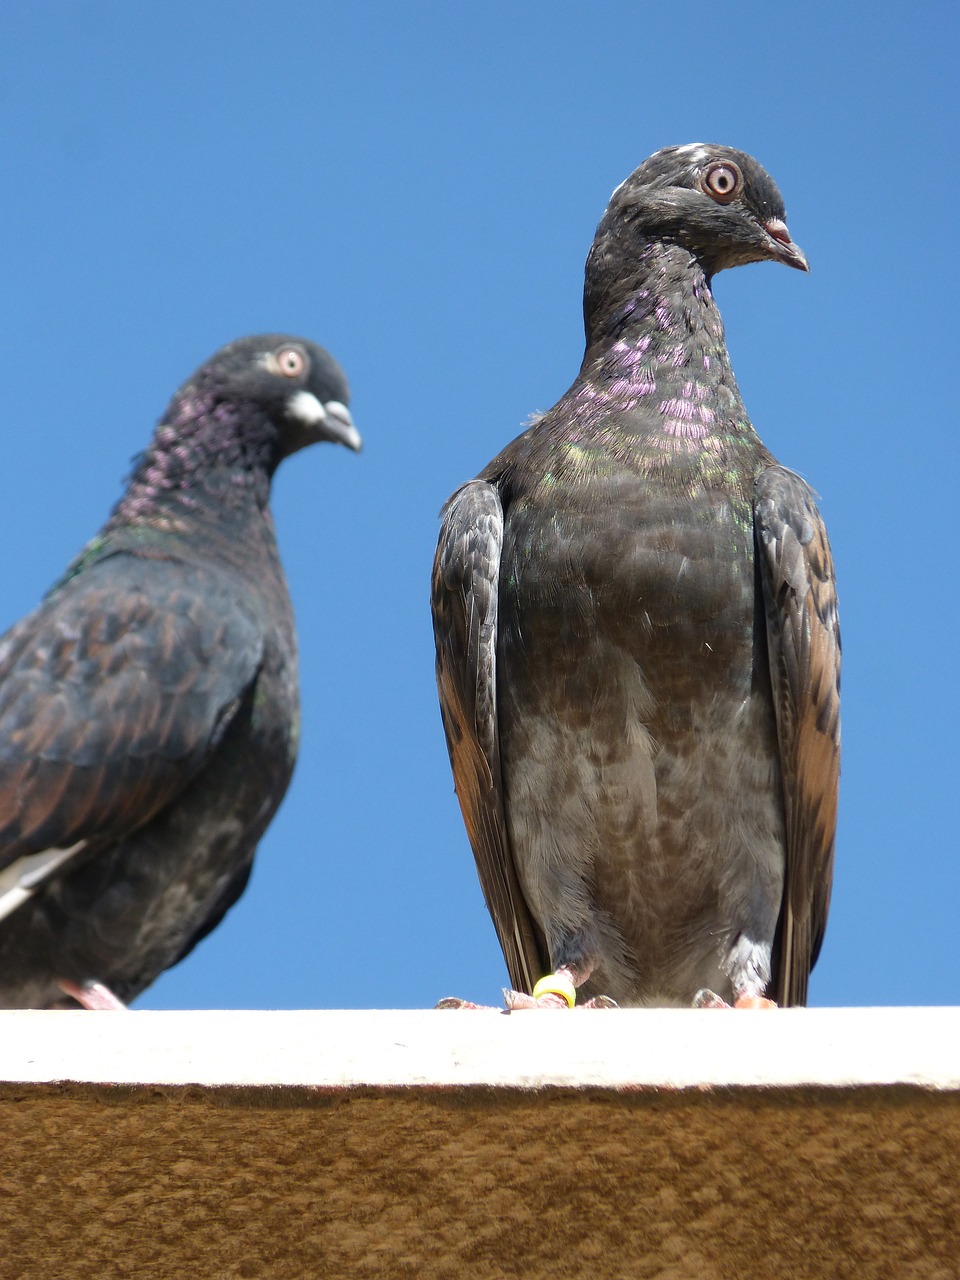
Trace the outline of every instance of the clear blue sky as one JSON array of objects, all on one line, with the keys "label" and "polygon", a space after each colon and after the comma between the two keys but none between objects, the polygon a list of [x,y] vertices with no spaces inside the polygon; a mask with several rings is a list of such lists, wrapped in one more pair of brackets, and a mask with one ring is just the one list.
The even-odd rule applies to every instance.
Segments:
[{"label": "clear blue sky", "polygon": [[957,723],[957,208],[957,6],[948,3],[785,6],[526,3],[119,2],[7,0],[0,9],[0,367],[3,392],[0,627],[27,611],[106,516],[128,467],[178,383],[221,344],[245,333],[285,329],[321,341],[345,364],[366,452],[313,448],[280,470],[273,503],[301,636],[303,746],[292,788],[261,848],[249,891],[212,937],[140,999],[140,1007],[424,1006],[449,993],[495,1001],[505,974],[456,805],[436,704],[427,586],[441,501],[568,387],[580,363],[582,264],[611,189],[663,144],[717,140],[756,154],[783,189],[791,231],[812,262],[810,277],[767,264],[722,274],[716,288],[742,393],[765,443],[819,490],[839,567],[844,647],[844,757],[834,905],[811,996],[815,1004],[956,1003],[960,997]]}]

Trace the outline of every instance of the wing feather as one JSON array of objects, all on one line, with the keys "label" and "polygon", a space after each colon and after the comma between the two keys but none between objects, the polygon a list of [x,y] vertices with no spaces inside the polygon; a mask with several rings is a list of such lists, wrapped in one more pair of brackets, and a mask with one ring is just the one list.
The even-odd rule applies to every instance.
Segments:
[{"label": "wing feather", "polygon": [[538,978],[549,968],[545,941],[530,914],[519,883],[507,825],[499,749],[496,670],[499,571],[503,536],[503,512],[497,489],[484,481],[472,481],[457,491],[445,505],[432,578],[432,605],[437,658],[436,669],[441,710],[457,793],[483,891],[506,961],[511,983],[516,989],[530,992]]},{"label": "wing feather", "polygon": [[[238,594],[197,568],[178,561],[143,561],[132,555],[116,555],[68,580],[0,640],[0,867],[9,869],[4,879],[19,883],[19,860],[51,850],[72,849],[80,855],[89,840],[115,839],[148,821],[194,778],[217,742],[260,666],[263,630]],[[61,864],[52,857],[49,874]]]},{"label": "wing feather", "polygon": [[770,669],[778,732],[786,817],[787,857],[784,896],[774,957],[774,982],[779,1004],[805,1004],[809,973],[817,959],[826,925],[832,879],[840,761],[840,725],[839,702],[841,649],[834,568],[826,530],[809,487],[796,474],[775,465],[762,472],[756,483],[754,508],[760,579],[765,611]]}]

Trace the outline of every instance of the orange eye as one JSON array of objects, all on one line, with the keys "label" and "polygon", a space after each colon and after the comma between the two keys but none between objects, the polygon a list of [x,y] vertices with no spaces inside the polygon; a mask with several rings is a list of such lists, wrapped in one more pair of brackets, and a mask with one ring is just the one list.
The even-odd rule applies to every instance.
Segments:
[{"label": "orange eye", "polygon": [[289,347],[280,350],[276,355],[277,370],[283,375],[292,378],[300,377],[306,369],[306,356],[299,348]]},{"label": "orange eye", "polygon": [[742,186],[742,176],[738,167],[728,160],[712,164],[704,173],[702,182],[705,192],[719,202],[726,203],[736,198]]}]

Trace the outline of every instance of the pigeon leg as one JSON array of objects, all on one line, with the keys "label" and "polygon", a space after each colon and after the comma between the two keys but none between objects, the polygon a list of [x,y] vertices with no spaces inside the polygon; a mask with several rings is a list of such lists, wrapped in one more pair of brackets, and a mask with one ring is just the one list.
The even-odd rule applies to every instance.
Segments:
[{"label": "pigeon leg", "polygon": [[[704,988],[697,992],[693,1002],[694,1008],[714,1008],[765,1009],[777,1007],[775,1002],[765,997],[764,992],[770,979],[772,947],[770,943],[754,941],[748,933],[740,933],[732,947],[724,967],[729,977],[734,997],[732,1006],[712,990]],[[772,937],[773,919],[771,914],[771,919],[766,922]]]},{"label": "pigeon leg", "polygon": [[[532,995],[507,988],[503,992],[505,1008],[508,1012],[526,1009],[573,1009],[576,1004],[576,988],[588,979],[593,969],[593,964],[565,964],[557,967],[556,971],[540,979],[536,984]],[[487,1009],[492,1008],[454,997],[447,997],[438,1002],[437,1009]],[[608,996],[600,995],[584,1002],[580,1008],[617,1008],[617,1003]]]},{"label": "pigeon leg", "polygon": [[[594,967],[592,962],[562,964],[552,973],[541,978],[534,987],[533,995],[509,989],[504,989],[504,1003],[509,1010],[532,1009],[573,1009],[576,1004],[576,991],[590,976]],[[580,1008],[617,1008],[616,1002],[606,996],[597,996],[583,1003]]]},{"label": "pigeon leg", "polygon": [[561,965],[552,973],[544,976],[536,983],[531,994],[504,988],[504,1000],[506,1007],[512,1010],[525,1009],[563,1009],[576,1007],[576,987],[589,976],[589,971],[582,973],[572,965]]},{"label": "pigeon leg", "polygon": [[103,984],[90,980],[80,984],[61,979],[57,984],[65,994],[73,999],[84,1009],[98,1011],[127,1011],[127,1006],[122,1002]]}]

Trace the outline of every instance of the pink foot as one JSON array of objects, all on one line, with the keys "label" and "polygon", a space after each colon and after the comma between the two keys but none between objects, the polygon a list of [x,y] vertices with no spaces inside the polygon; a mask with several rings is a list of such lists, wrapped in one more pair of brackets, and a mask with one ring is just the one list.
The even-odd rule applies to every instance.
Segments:
[{"label": "pink foot", "polygon": [[[552,993],[537,999],[525,993],[504,988],[504,1008],[495,1011],[510,1012],[516,1010],[554,1008],[567,1009],[566,1001]],[[438,1009],[477,1010],[495,1010],[495,1006],[487,1006],[455,997],[447,997],[440,1000],[434,1007]],[[577,1006],[583,1009],[613,1009],[619,1007],[613,999],[603,994],[592,998]]]},{"label": "pink foot", "polygon": [[[565,1009],[571,1007],[563,996],[553,992],[546,992],[537,997],[510,989],[504,989],[504,1002],[508,1010],[537,1009]],[[601,994],[575,1006],[582,1009],[603,1009],[618,1008],[617,1003],[610,997]]]},{"label": "pink foot", "polygon": [[[531,1009],[567,1009],[576,1007],[576,988],[588,979],[593,968],[592,964],[588,967],[561,966],[553,973],[546,975],[535,984],[532,994],[509,989],[503,990],[504,1002],[507,1012]],[[490,1007],[448,996],[434,1007],[448,1009],[482,1009]],[[601,994],[586,1001],[578,1007],[586,1009],[606,1009],[619,1007],[613,999]]]},{"label": "pink foot", "polygon": [[436,1009],[446,1009],[493,1010],[494,1006],[486,1006],[455,997],[444,997],[433,1007]]},{"label": "pink foot", "polygon": [[73,999],[85,1009],[97,1011],[127,1011],[127,1007],[103,984],[93,981],[78,984],[62,979],[57,984],[65,994]]},{"label": "pink foot", "polygon": [[693,1007],[700,1009],[774,1009],[778,1007],[775,1002],[764,997],[754,994],[741,994],[731,1006],[714,992],[708,989],[701,989],[694,998]]}]

